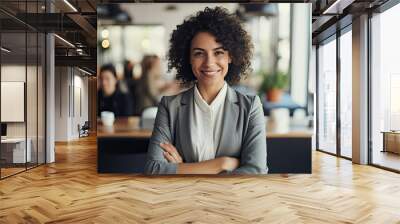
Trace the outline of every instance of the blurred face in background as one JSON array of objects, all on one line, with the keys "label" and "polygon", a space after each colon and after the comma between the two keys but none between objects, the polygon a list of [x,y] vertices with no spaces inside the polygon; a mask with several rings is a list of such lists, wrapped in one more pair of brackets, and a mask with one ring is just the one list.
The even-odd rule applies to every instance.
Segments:
[{"label": "blurred face in background", "polygon": [[154,55],[148,55],[144,56],[141,63],[142,73],[142,79],[153,80],[151,79],[156,79],[161,76],[161,62],[159,57]]},{"label": "blurred face in background", "polygon": [[163,80],[161,78],[161,62],[159,58],[157,56],[153,62],[152,66],[149,72],[149,87],[150,93],[154,96],[156,96],[160,94],[160,89],[163,84]]},{"label": "blurred face in background", "polygon": [[159,57],[155,55],[148,55],[143,58],[141,65],[142,67],[142,76],[141,78],[142,82],[146,85],[149,94],[154,97],[159,95],[160,93],[160,85],[162,85],[161,72],[162,74],[161,67],[161,61]]},{"label": "blurred face in background", "polygon": [[156,79],[160,78],[161,74],[161,62],[159,58],[155,58],[152,64],[152,67],[150,69],[149,74],[151,77],[151,79]]},{"label": "blurred face in background", "polygon": [[192,40],[190,54],[190,59],[193,72],[198,81],[198,85],[204,86],[215,85],[222,86],[224,82],[224,79],[228,72],[229,63],[231,63],[231,59],[228,51],[224,50],[222,45],[216,41],[214,36],[207,32],[200,32],[196,34]]},{"label": "blurred face in background", "polygon": [[116,78],[111,71],[105,70],[100,75],[100,82],[101,88],[105,96],[109,96],[113,94],[115,92],[117,83],[117,79]]}]

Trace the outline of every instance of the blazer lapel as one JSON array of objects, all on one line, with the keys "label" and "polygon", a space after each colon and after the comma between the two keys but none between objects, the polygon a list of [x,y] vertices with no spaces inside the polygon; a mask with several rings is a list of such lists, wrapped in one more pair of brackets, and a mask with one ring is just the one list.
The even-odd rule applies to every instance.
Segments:
[{"label": "blazer lapel", "polygon": [[[233,90],[229,85],[228,87],[226,99],[224,105],[223,117],[222,126],[222,131],[220,139],[218,145],[216,153],[216,157],[217,157],[223,152],[224,148],[224,146],[229,145],[229,141],[232,141],[233,133],[236,131],[237,127],[236,127],[239,111],[238,99],[235,90]],[[222,151],[220,150],[222,147]]]},{"label": "blazer lapel", "polygon": [[179,108],[179,114],[178,118],[179,122],[179,137],[180,149],[182,154],[184,154],[182,156],[185,161],[194,161],[194,151],[192,143],[191,129],[190,125],[192,120],[193,101],[194,93],[194,88],[191,88],[191,89],[185,92],[182,96],[181,100],[181,104]]}]

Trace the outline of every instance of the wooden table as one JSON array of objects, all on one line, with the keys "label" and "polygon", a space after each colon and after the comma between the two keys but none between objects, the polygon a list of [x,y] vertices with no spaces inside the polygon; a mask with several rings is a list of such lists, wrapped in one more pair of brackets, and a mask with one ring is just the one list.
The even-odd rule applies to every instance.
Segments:
[{"label": "wooden table", "polygon": [[[136,138],[150,138],[153,130],[144,129],[140,128],[139,122],[139,117],[129,117],[127,118],[120,118],[115,121],[113,126],[110,127],[102,125],[101,121],[98,121],[97,137],[102,137],[112,138],[114,137],[119,138],[124,137],[131,138],[129,137]],[[267,129],[266,136],[268,138],[311,138],[312,134],[312,130],[304,131],[292,131],[285,133],[281,133],[269,132]]]},{"label": "wooden table", "polygon": [[[151,138],[152,130],[141,129],[139,125],[139,117],[130,117],[128,118],[121,118],[117,119],[112,127],[103,126],[100,121],[98,124],[97,136],[98,154],[98,172],[103,173],[128,173],[143,172],[149,138]],[[266,132],[267,148],[267,162],[269,169],[269,173],[311,173],[311,144],[312,131],[293,131],[286,133],[276,133]]]},{"label": "wooden table", "polygon": [[398,154],[400,154],[400,131],[385,131],[380,133],[383,133],[383,152],[390,152]]}]

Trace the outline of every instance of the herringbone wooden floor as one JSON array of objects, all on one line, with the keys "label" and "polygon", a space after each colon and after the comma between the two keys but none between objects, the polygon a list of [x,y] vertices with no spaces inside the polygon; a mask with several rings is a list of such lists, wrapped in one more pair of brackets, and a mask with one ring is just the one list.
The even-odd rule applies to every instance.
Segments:
[{"label": "herringbone wooden floor", "polygon": [[318,152],[313,152],[313,175],[291,175],[287,177],[279,175],[270,175],[263,177],[169,177],[155,178],[136,175],[99,175],[96,171],[96,139],[92,137],[74,142],[57,144],[56,151],[57,163],[40,167],[7,179],[0,181],[0,223],[374,223],[400,223],[400,175],[368,166],[351,165],[351,162]]}]

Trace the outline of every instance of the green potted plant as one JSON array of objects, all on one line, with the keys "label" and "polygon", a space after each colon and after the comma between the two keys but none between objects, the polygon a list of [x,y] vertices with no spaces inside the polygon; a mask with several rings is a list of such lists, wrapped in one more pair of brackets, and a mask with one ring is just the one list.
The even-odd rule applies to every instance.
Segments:
[{"label": "green potted plant", "polygon": [[264,77],[263,82],[261,86],[261,91],[266,94],[267,100],[271,102],[279,102],[285,88],[287,87],[288,83],[288,76],[285,72],[278,71],[277,73],[273,74],[268,74],[264,73]]}]

